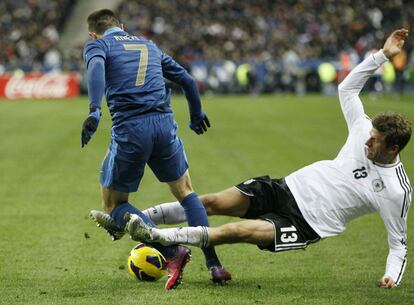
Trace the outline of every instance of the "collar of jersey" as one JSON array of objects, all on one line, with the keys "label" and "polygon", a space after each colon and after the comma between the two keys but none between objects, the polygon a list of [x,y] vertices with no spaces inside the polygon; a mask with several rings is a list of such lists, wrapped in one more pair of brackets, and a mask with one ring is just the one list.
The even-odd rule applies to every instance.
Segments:
[{"label": "collar of jersey", "polygon": [[373,161],[374,165],[381,167],[388,168],[394,167],[400,163],[401,162],[400,159],[399,155],[397,155],[397,161],[393,163],[389,164],[383,164],[376,162]]},{"label": "collar of jersey", "polygon": [[123,30],[121,28],[117,27],[112,27],[114,28],[107,29],[104,33],[103,35],[104,37],[112,34],[116,32],[123,32]]}]

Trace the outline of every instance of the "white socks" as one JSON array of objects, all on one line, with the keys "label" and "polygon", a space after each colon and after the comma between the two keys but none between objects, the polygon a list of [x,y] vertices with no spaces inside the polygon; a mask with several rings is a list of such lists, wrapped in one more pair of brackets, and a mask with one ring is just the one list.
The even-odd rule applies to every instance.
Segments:
[{"label": "white socks", "polygon": [[[201,247],[207,247],[209,243],[208,232],[208,228],[203,226],[198,226],[196,227],[168,228],[164,229],[153,228],[151,233],[153,241],[161,243],[162,245],[185,244]],[[162,224],[178,224],[187,221],[184,209],[178,201],[171,202],[160,204],[142,211],[146,215],[157,225]]]},{"label": "white socks", "polygon": [[208,227],[199,226],[197,227],[192,227],[172,228],[162,229],[152,228],[151,236],[153,241],[158,242],[165,246],[176,244],[185,244],[192,245],[203,248],[208,247],[209,243],[208,231]]},{"label": "white socks", "polygon": [[156,225],[162,224],[178,224],[186,221],[186,217],[184,209],[178,201],[174,201],[176,202],[171,202],[160,204],[142,211],[145,215],[149,217]]}]

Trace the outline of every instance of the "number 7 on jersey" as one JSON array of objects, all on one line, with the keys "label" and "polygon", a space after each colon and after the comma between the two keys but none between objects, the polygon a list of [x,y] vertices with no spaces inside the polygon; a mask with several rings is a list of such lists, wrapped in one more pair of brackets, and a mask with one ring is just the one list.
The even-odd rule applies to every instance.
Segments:
[{"label": "number 7 on jersey", "polygon": [[125,44],[123,45],[125,49],[125,50],[132,51],[140,51],[140,58],[137,73],[136,81],[135,85],[138,86],[142,86],[145,82],[146,73],[147,69],[148,61],[148,49],[146,45],[144,44]]}]

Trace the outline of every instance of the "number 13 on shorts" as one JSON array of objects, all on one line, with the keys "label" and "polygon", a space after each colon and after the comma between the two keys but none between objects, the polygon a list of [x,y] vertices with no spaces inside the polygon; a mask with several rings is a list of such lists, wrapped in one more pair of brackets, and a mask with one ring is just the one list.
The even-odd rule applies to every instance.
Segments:
[{"label": "number 13 on shorts", "polygon": [[280,241],[283,243],[291,243],[296,242],[298,238],[297,234],[297,230],[295,226],[292,225],[288,227],[281,227],[280,230],[281,234],[280,235]]},{"label": "number 13 on shorts", "polygon": [[283,218],[279,218],[275,225],[276,232],[275,237],[275,252],[290,250],[301,249],[305,249],[309,243],[313,243],[321,239],[314,233],[308,231],[299,225],[297,228],[297,224],[293,225],[291,221],[287,219]]}]

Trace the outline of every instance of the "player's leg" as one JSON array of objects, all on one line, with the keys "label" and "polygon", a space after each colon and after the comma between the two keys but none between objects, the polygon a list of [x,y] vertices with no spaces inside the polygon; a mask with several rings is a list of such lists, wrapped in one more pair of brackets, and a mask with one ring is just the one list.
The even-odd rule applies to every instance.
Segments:
[{"label": "player's leg", "polygon": [[[146,118],[144,119],[123,124],[121,128],[113,128],[111,136],[111,142],[107,153],[102,164],[100,180],[101,186],[102,204],[106,213],[95,211],[91,211],[91,216],[96,223],[106,229],[114,240],[121,238],[125,234],[126,214],[136,214],[143,218],[146,223],[152,226],[156,225],[138,209],[129,202],[129,193],[137,191],[144,172],[145,165],[152,149],[152,141],[151,132],[148,132],[144,127],[149,125]],[[166,257],[172,257],[174,250],[164,249],[158,248]]]},{"label": "player's leg", "polygon": [[[250,200],[248,196],[240,192],[237,188],[232,187],[219,192],[202,195],[199,198],[204,206],[208,216],[213,215],[219,215],[239,217],[244,216],[250,204]],[[186,221],[185,211],[179,201],[160,204],[142,211],[155,223],[158,224],[177,224]]]},{"label": "player's leg", "polygon": [[[110,146],[102,164],[100,177],[102,201],[103,208],[106,213],[98,211],[91,211],[90,216],[96,223],[107,230],[114,240],[121,238],[123,236],[126,221],[123,216],[127,213],[132,213],[142,215],[138,209],[128,202],[129,197],[129,193],[137,191],[140,182],[143,175],[147,156],[145,149],[148,141],[144,136],[141,140],[143,145],[134,145],[136,139],[129,136],[135,132],[127,132],[130,127],[126,124],[123,130],[112,131]],[[144,219],[148,218],[143,213]]]},{"label": "player's leg", "polygon": [[[165,182],[169,184],[171,191],[183,207],[188,222],[190,226],[208,226],[208,219],[203,205],[192,187],[190,177],[188,173],[188,165],[182,141],[176,134],[177,125],[170,114],[158,116],[159,122],[154,122],[158,125],[156,140],[153,151],[149,160],[148,164],[154,173],[161,182]],[[223,271],[217,278],[213,273],[213,280],[218,279],[223,275],[224,281],[231,278],[227,272],[225,274],[220,262],[213,247],[208,249],[203,249],[206,259],[207,268],[217,267],[221,268],[219,272]]]},{"label": "player's leg", "polygon": [[109,148],[101,167],[100,183],[102,187],[102,198],[104,210],[111,215],[113,219],[121,229],[124,229],[126,221],[124,217],[126,213],[141,215],[141,211],[128,202],[129,193],[137,191],[141,180],[144,174],[144,168],[152,153],[154,146],[154,130],[152,122],[153,117],[144,117],[139,119],[126,121],[119,125],[112,128],[111,133],[111,140]]},{"label": "player's leg", "polygon": [[[168,184],[172,193],[181,204],[184,209],[187,221],[190,226],[204,226],[208,227],[208,221],[207,214],[204,207],[199,198],[192,188],[190,175],[189,175],[188,170],[177,180],[172,182],[168,182]],[[231,280],[231,274],[226,271],[222,266],[214,248],[215,247],[204,247],[202,250],[206,259],[206,264],[208,269],[212,275],[213,282],[222,283]]]},{"label": "player's leg", "polygon": [[271,222],[266,220],[246,220],[227,224],[217,227],[202,227],[204,226],[160,229],[147,226],[139,217],[136,217],[134,222],[126,224],[137,234],[132,237],[136,239],[155,241],[164,245],[183,244],[187,244],[202,247],[214,246],[223,244],[240,243],[249,243],[257,245],[262,248],[266,248],[274,244],[276,233],[275,225]]},{"label": "player's leg", "polygon": [[275,227],[271,222],[264,220],[245,220],[240,222],[230,223],[214,228],[208,228],[208,245],[216,245],[238,243],[249,243],[257,245],[261,247],[266,247],[273,243],[274,243],[275,233]]}]

